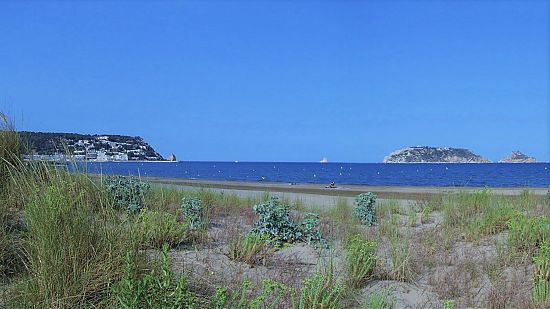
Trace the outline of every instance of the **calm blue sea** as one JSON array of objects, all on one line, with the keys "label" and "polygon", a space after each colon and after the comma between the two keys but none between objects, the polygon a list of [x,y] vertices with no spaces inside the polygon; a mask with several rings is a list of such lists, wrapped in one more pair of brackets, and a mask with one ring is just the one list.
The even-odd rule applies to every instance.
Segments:
[{"label": "calm blue sea", "polygon": [[300,183],[327,184],[333,181],[337,184],[349,184],[383,186],[418,186],[463,187],[550,187],[550,163],[520,164],[394,164],[372,163],[297,163],[267,162],[177,162],[170,163],[162,162],[107,162],[105,163],[87,163],[85,168],[90,173],[129,175],[209,180],[248,181],[256,182],[260,181],[290,183]]}]

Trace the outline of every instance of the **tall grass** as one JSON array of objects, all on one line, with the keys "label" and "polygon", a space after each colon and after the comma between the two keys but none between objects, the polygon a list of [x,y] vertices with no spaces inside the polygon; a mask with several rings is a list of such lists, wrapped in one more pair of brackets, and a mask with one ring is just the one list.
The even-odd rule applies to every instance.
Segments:
[{"label": "tall grass", "polygon": [[391,241],[390,257],[392,269],[391,270],[391,276],[393,280],[405,282],[412,282],[416,275],[415,271],[412,265],[411,255],[410,236],[406,235],[405,236],[401,236]]},{"label": "tall grass", "polygon": [[11,204],[7,192],[9,187],[10,175],[13,170],[21,167],[21,161],[22,157],[21,148],[21,141],[12,124],[9,120],[7,116],[0,112],[0,280],[3,280],[5,276],[12,276],[17,264],[17,250],[15,244],[17,238],[14,234],[11,222],[14,210],[10,208]]},{"label": "tall grass", "polygon": [[268,238],[264,236],[253,234],[248,234],[246,235],[242,235],[233,240],[229,243],[228,256],[233,260],[243,262],[252,265],[265,263],[267,256],[276,250],[270,242]]},{"label": "tall grass", "polygon": [[14,167],[20,165],[22,157],[22,142],[14,126],[6,115],[0,112],[0,187],[4,187],[10,176],[10,170]]},{"label": "tall grass", "polygon": [[162,246],[166,244],[170,247],[174,247],[191,239],[191,232],[186,224],[177,220],[178,216],[167,212],[155,211],[150,211],[142,209],[131,225],[130,231],[133,238],[137,245],[143,248],[162,248]]},{"label": "tall grass", "polygon": [[45,168],[45,172],[39,175],[26,171],[19,172],[14,178],[20,193],[28,195],[24,199],[25,221],[27,229],[23,246],[27,273],[16,286],[15,297],[12,301],[19,307],[42,307],[71,308],[98,303],[109,291],[109,286],[120,277],[123,268],[125,252],[133,250],[128,231],[112,210],[112,204],[90,179],[83,175],[71,175],[64,172]]},{"label": "tall grass", "polygon": [[377,261],[376,251],[377,249],[377,243],[363,239],[360,235],[357,235],[350,239],[346,245],[346,250],[347,250],[345,262],[348,278],[349,285],[354,288],[360,287],[368,280],[372,277]]}]

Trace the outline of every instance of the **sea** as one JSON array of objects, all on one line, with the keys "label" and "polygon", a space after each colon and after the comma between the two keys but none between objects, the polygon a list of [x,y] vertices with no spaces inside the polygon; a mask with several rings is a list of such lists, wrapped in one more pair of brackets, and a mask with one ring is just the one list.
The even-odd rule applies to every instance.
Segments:
[{"label": "sea", "polygon": [[544,188],[550,186],[550,163],[507,164],[503,163],[475,164],[449,164],[411,163],[404,164],[364,163],[329,163],[273,162],[186,162],[90,162],[80,164],[79,168],[89,173],[111,175],[125,175],[205,180],[241,181],[258,182],[269,182],[299,184],[328,184],[333,182],[337,185],[403,186],[442,187],[504,187],[508,188],[521,187]]}]

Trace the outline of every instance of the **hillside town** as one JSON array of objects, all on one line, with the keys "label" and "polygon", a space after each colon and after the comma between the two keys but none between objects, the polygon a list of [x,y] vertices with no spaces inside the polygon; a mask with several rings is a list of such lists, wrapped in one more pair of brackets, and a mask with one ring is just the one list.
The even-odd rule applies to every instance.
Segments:
[{"label": "hillside town", "polygon": [[162,161],[165,159],[140,137],[136,137],[116,135],[91,135],[64,133],[21,132],[24,141],[28,150],[25,159],[32,160],[61,161],[68,160],[97,162],[118,161]]}]

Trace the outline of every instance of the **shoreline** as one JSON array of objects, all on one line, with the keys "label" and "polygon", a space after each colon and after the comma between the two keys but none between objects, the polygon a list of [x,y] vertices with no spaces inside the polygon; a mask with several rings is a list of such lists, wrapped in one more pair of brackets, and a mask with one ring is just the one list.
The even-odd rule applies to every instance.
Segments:
[{"label": "shoreline", "polygon": [[[232,181],[198,180],[175,178],[153,177],[143,177],[141,178],[152,183],[197,188],[264,192],[301,194],[320,195],[336,197],[353,197],[364,192],[372,192],[381,198],[402,199],[420,199],[435,195],[464,192],[472,192],[485,189],[480,187],[413,187],[383,186],[349,185],[340,185],[336,188],[327,188],[322,184],[295,184],[291,185],[287,183]],[[535,188],[523,187],[521,188],[487,188],[495,194],[506,196],[516,196],[527,190],[532,194],[539,196],[543,196],[547,194],[548,188]],[[97,174],[93,177],[102,177]]]}]

